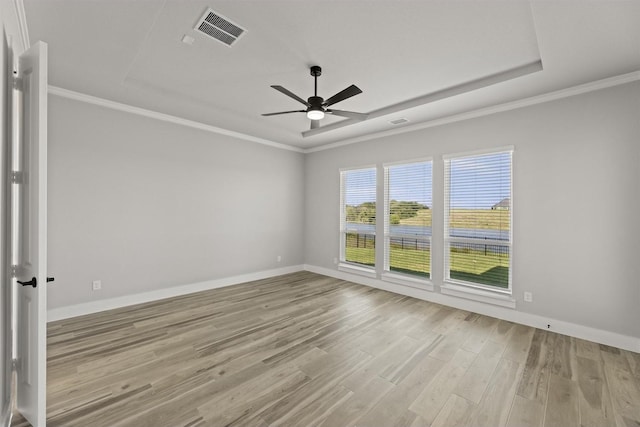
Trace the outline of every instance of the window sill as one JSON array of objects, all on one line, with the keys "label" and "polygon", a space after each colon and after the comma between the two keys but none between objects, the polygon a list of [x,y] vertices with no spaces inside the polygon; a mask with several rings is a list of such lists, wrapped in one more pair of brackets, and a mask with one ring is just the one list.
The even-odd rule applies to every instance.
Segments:
[{"label": "window sill", "polygon": [[404,275],[386,272],[381,275],[381,280],[392,283],[410,287],[422,290],[434,291],[434,287],[432,283],[429,279],[420,279],[411,277]]},{"label": "window sill", "polygon": [[374,269],[356,265],[352,264],[344,263],[343,262],[338,265],[338,270],[341,271],[359,275],[371,278],[376,278],[377,276],[376,272]]},{"label": "window sill", "polygon": [[514,309],[516,308],[516,301],[510,294],[506,294],[479,289],[457,284],[452,282],[445,282],[440,288],[442,294],[454,296],[491,304]]}]

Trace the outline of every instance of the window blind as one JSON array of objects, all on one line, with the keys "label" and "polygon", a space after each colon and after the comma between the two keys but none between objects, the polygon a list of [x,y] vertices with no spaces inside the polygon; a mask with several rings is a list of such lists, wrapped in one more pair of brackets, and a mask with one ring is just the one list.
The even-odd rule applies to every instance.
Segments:
[{"label": "window blind", "polygon": [[341,261],[371,267],[375,267],[376,227],[376,168],[364,168],[341,171],[341,219],[340,223],[341,235]]},{"label": "window blind", "polygon": [[385,271],[426,278],[430,278],[431,268],[432,190],[432,161],[427,161],[385,166],[385,222],[384,226],[385,234]]},{"label": "window blind", "polygon": [[447,279],[499,290],[510,291],[512,233],[511,229],[512,211],[511,207],[512,195],[512,150],[476,155],[445,157],[445,227]]}]

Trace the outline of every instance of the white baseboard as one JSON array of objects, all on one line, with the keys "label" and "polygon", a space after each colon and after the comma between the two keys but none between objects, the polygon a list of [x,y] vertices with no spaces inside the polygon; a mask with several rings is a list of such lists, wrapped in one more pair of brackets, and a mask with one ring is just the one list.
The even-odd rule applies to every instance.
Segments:
[{"label": "white baseboard", "polygon": [[391,292],[429,301],[456,308],[481,314],[525,325],[603,344],[635,352],[640,352],[640,338],[620,334],[560,320],[548,318],[507,308],[443,294],[387,282],[377,279],[370,278],[336,270],[305,264],[304,270],[384,290]]},{"label": "white baseboard", "polygon": [[61,307],[48,310],[47,317],[47,321],[50,322],[99,312],[124,307],[188,294],[196,292],[219,288],[272,277],[304,270],[303,264],[285,267],[206,281],[135,294]]}]

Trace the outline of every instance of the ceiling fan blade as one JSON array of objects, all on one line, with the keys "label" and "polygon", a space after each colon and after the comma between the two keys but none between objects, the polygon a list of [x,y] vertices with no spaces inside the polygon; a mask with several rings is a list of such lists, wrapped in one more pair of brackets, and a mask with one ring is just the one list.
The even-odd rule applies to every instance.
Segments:
[{"label": "ceiling fan blade", "polygon": [[351,85],[345,89],[326,100],[322,105],[326,107],[334,104],[356,95],[362,93],[361,89],[354,85]]},{"label": "ceiling fan blade", "polygon": [[271,116],[284,114],[302,112],[307,112],[304,110],[293,110],[291,111],[285,111],[281,112],[267,113],[261,115],[263,116]]},{"label": "ceiling fan blade", "polygon": [[320,125],[320,120],[311,120],[310,130],[311,129],[315,129],[319,127]]},{"label": "ceiling fan blade", "polygon": [[368,114],[348,111],[331,109],[326,110],[326,114],[327,113],[339,116],[346,117],[358,120],[364,120],[368,118]]},{"label": "ceiling fan blade", "polygon": [[288,96],[294,99],[308,107],[311,105],[305,100],[296,95],[287,89],[281,86],[277,85],[272,85],[271,87]]}]

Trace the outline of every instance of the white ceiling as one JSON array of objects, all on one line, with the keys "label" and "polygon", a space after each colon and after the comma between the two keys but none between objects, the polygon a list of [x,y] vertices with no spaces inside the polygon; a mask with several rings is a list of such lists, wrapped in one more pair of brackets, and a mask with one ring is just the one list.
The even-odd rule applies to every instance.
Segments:
[{"label": "white ceiling", "polygon": [[[24,0],[30,42],[41,40],[49,44],[49,79],[52,86],[164,113],[256,137],[301,148],[310,148],[395,129],[388,121],[402,117],[410,119],[407,126],[640,70],[640,1],[527,1],[291,0],[287,1],[113,0]],[[324,73],[318,80],[318,91],[325,99],[353,83],[364,92],[333,107],[376,115],[365,122],[333,124],[346,119],[327,116],[321,126],[332,125],[305,139],[300,132],[309,130],[309,120],[301,113],[262,118],[261,113],[299,109],[304,106],[269,87],[277,83],[306,99],[313,94],[313,79],[308,72],[311,65],[321,65]],[[192,29],[208,6],[248,30],[232,48],[210,39]],[[428,95],[446,89],[475,82],[484,87],[487,77],[539,62],[543,70],[432,102]],[[196,38],[193,45],[182,44],[184,34]],[[406,101],[417,98],[415,105],[408,109]]]}]

